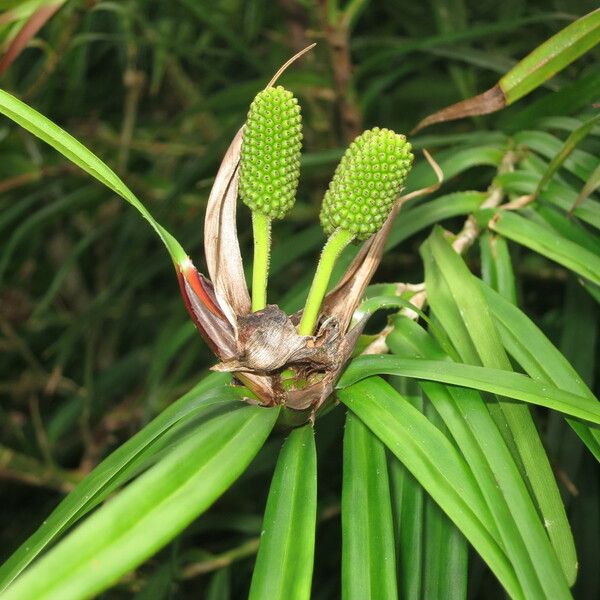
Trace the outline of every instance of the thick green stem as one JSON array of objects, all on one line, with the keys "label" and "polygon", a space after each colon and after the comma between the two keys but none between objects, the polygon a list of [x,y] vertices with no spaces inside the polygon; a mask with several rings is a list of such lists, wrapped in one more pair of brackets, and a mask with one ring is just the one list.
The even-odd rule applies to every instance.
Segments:
[{"label": "thick green stem", "polygon": [[271,221],[269,217],[256,211],[252,211],[252,217],[254,244],[254,257],[252,279],[252,311],[254,312],[265,308],[267,299],[267,285],[269,268],[271,237]]},{"label": "thick green stem", "polygon": [[342,250],[354,239],[354,235],[348,231],[336,229],[331,235],[324,246],[309,293],[298,329],[299,335],[312,335],[316,326],[321,304],[327,290],[328,286],[335,263]]}]

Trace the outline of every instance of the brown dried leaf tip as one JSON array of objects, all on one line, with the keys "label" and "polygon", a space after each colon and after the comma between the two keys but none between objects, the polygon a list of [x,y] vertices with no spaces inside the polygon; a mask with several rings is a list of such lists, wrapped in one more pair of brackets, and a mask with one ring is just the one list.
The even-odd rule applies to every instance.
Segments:
[{"label": "brown dried leaf tip", "polygon": [[[261,296],[253,296],[252,303],[246,283],[236,228],[238,187],[242,187],[247,195],[251,184],[256,189],[263,215],[269,213],[264,205],[271,195],[262,192],[260,173],[269,171],[269,140],[274,140],[273,157],[285,144],[286,136],[296,132],[280,131],[277,127],[290,127],[290,115],[298,114],[294,108],[277,110],[275,95],[269,97],[268,111],[255,103],[251,116],[263,110],[259,120],[238,132],[227,151],[216,177],[209,199],[205,221],[205,252],[210,280],[199,273],[189,259],[178,266],[180,285],[186,306],[196,326],[220,361],[213,369],[233,373],[236,380],[251,390],[262,406],[282,405],[295,410],[310,410],[314,413],[332,393],[335,383],[352,353],[366,320],[351,322],[365,290],[381,259],[386,239],[399,208],[399,192],[412,162],[410,147],[405,138],[387,130],[376,129],[368,132],[368,144],[358,141],[348,152],[333,181],[337,201],[348,220],[353,206],[358,205],[367,223],[371,214],[380,213],[382,204],[389,207],[383,225],[374,235],[356,235],[332,219],[331,235],[321,258],[305,310],[289,316],[273,303],[260,306]],[[369,237],[337,286],[323,297],[335,259],[348,242],[365,237]],[[244,165],[242,177],[249,172],[254,179],[240,183],[240,157],[244,155],[244,144],[249,143],[256,147],[256,140],[243,140],[251,132],[260,132],[260,165]],[[368,174],[363,186],[360,180],[352,182],[352,193],[348,206],[344,205],[344,187],[337,181],[351,172]],[[256,269],[259,243],[270,244],[270,236],[263,237],[255,219],[254,224]],[[284,182],[286,177],[278,161],[278,177]],[[289,164],[296,165],[298,156],[290,154]],[[290,152],[299,152],[299,146],[290,145]],[[283,114],[283,126],[278,123],[278,114]],[[297,178],[295,171],[288,181],[295,182]],[[273,183],[269,180],[265,183],[264,191]],[[278,93],[289,101],[289,94]]]}]

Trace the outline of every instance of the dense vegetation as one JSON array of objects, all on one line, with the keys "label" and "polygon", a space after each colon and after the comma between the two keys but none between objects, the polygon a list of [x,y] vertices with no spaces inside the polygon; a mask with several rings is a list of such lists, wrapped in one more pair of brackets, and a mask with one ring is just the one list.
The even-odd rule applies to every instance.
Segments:
[{"label": "dense vegetation", "polygon": [[[565,62],[529,85],[504,78],[506,109],[412,129],[429,114],[488,90],[538,46],[596,8],[594,1],[456,0],[409,2],[325,1],[157,0],[1,2],[0,33],[4,42],[0,86],[73,135],[114,170],[164,228],[174,236],[204,274],[203,222],[213,178],[254,97],[291,55],[316,42],[279,80],[301,102],[304,134],[298,200],[285,220],[273,222],[268,298],[290,314],[303,306],[325,236],[318,224],[322,198],[346,146],[364,130],[378,125],[408,135],[416,158],[404,193],[432,186],[432,192],[404,203],[362,310],[374,313],[357,347],[386,355],[355,358],[339,381],[339,405],[327,404],[313,427],[303,426],[290,432],[275,409],[238,406],[242,392],[227,385],[228,375],[208,372],[216,360],[185,311],[168,252],[135,209],[72,163],[77,161],[101,181],[109,181],[79,150],[56,152],[42,130],[26,124],[7,94],[1,100],[0,137],[0,482],[3,498],[0,526],[0,590],[76,522],[84,524],[31,569],[49,599],[59,577],[61,598],[80,598],[101,591],[106,598],[245,598],[251,586],[253,598],[338,598],[501,598],[503,585],[514,598],[568,598],[595,599],[600,595],[600,409],[597,401],[600,282],[600,153],[598,17],[577,52],[563,49]],[[250,211],[239,203],[238,234],[249,282],[253,247]],[[150,512],[137,529],[125,519],[139,508]],[[424,156],[426,148],[444,173],[441,186]],[[352,245],[335,268],[338,279],[358,248]],[[107,568],[95,584],[87,569],[96,561]],[[122,547],[116,548],[110,522],[126,532]],[[82,517],[115,492],[92,521]],[[178,476],[198,485],[185,490]]]}]

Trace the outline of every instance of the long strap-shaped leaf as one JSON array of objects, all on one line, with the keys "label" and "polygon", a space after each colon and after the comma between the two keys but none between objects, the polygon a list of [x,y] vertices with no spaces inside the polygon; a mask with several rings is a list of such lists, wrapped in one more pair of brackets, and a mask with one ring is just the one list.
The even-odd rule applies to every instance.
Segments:
[{"label": "long strap-shaped leaf", "polygon": [[392,513],[385,448],[378,438],[352,413],[348,413],[344,432],[344,455],[342,501],[342,600],[362,600],[366,598],[376,598],[381,600],[398,599]]},{"label": "long strap-shaped leaf", "polygon": [[[486,303],[478,284],[461,257],[456,253],[438,227],[422,247],[422,253],[425,263],[425,276],[428,298],[434,314],[438,319],[464,362],[509,371],[513,369],[505,352]],[[507,401],[499,397],[497,402],[488,402],[488,407],[530,487],[567,580],[573,583],[577,570],[577,558],[572,534],[552,469],[527,405]]]},{"label": "long strap-shaped leaf", "polygon": [[89,598],[104,590],[120,577],[141,563],[168,542],[211,505],[241,474],[264,443],[277,418],[278,410],[247,406],[226,414],[200,426],[196,432],[165,458],[89,518],[4,592],[3,600]]},{"label": "long strap-shaped leaf", "polygon": [[317,481],[316,451],[312,426],[307,425],[292,431],[284,444],[278,459],[268,497],[259,550],[253,574],[249,597],[250,600],[310,600],[314,554],[316,519]]},{"label": "long strap-shaped leaf", "polygon": [[[427,495],[425,505],[425,525],[423,583],[423,598],[442,598],[446,600],[466,600],[468,583],[468,561],[469,547],[466,539],[456,526],[440,508],[431,497]],[[444,432],[446,431],[443,421],[431,404],[427,403],[425,407],[425,413],[428,419]]]},{"label": "long strap-shaped leaf", "polygon": [[112,453],[82,480],[77,486],[56,508],[44,522],[0,568],[0,592],[13,581],[48,545],[52,543],[70,526],[107,497],[132,476],[158,449],[166,437],[173,435],[193,419],[197,421],[226,410],[232,410],[240,403],[240,394],[232,388],[219,385],[222,375],[213,374],[207,378],[170,406],[141,430]]},{"label": "long strap-shaped leaf", "polygon": [[[503,344],[507,351],[532,378],[552,384],[561,389],[592,399],[594,395],[585,384],[577,372],[537,326],[520,310],[482,282],[480,287],[489,305]],[[568,419],[569,423],[596,458],[600,462],[600,429],[587,427],[582,423],[573,419]]]},{"label": "long strap-shaped leaf", "polygon": [[136,208],[141,215],[148,221],[164,243],[174,263],[182,263],[186,258],[186,254],[178,241],[155,220],[148,210],[115,173],[100,159],[71,135],[38,112],[13,96],[0,89],[0,112],[54,148],[75,164],[111,189]]},{"label": "long strap-shaped leaf", "polygon": [[578,395],[538,381],[519,373],[446,361],[404,358],[388,355],[364,355],[357,358],[351,363],[338,383],[338,387],[345,387],[365,378],[380,374],[388,374],[430,380],[489,392],[557,410],[571,416],[587,420],[600,426],[600,403],[594,398]]},{"label": "long strap-shaped leaf", "polygon": [[369,428],[409,470],[459,528],[490,567],[512,598],[521,599],[525,597],[514,571],[499,540],[494,521],[469,468],[453,445],[441,431],[388,384],[380,378],[369,378],[339,391],[339,397]]},{"label": "long strap-shaped leaf", "polygon": [[586,248],[566,238],[562,237],[558,233],[510,211],[502,211],[490,222],[490,226],[493,230],[518,243],[558,263],[588,279],[600,286],[600,256],[592,252]]},{"label": "long strap-shaped leaf", "polygon": [[[527,597],[569,597],[567,586],[556,557],[520,471],[504,441],[481,396],[472,390],[423,381],[422,387],[445,423],[472,470],[495,520],[508,557],[512,564]],[[387,338],[387,342],[393,352],[416,354],[424,357],[441,354],[429,334],[413,321],[405,318],[397,318],[394,330]]]},{"label": "long strap-shaped leaf", "polygon": [[[425,500],[423,488],[401,462],[395,456],[390,455],[388,463],[390,490],[394,520],[396,551],[398,566],[398,589],[400,597],[406,600],[420,600],[422,596],[423,580],[423,561],[425,541],[424,536],[425,527],[424,514]],[[412,396],[406,397],[418,410],[422,411],[423,405],[421,396]]]},{"label": "long strap-shaped leaf", "polygon": [[[439,507],[431,497],[425,494],[421,485],[398,459],[391,454],[387,457],[390,483],[390,492],[393,510],[398,568],[398,595],[405,600],[420,600],[423,596],[427,598],[443,598],[447,600],[466,600],[468,576],[468,542],[456,526]],[[410,403],[440,429],[445,432],[444,423],[430,402],[425,403],[422,391],[416,381],[405,378],[392,377],[390,382]]]},{"label": "long strap-shaped leaf", "polygon": [[505,74],[494,87],[479,95],[444,108],[430,115],[421,121],[415,129],[415,131],[432,124],[474,115],[487,114],[501,109],[526,95],[598,44],[600,37],[600,9],[597,9],[570,24],[536,48]]}]

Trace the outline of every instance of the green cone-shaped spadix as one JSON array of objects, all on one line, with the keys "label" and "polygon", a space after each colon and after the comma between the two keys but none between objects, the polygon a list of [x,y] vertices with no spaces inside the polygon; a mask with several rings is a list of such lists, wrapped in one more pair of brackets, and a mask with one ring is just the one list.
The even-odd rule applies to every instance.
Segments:
[{"label": "green cone-shaped spadix", "polygon": [[412,165],[413,157],[410,144],[404,136],[387,129],[374,128],[365,132],[355,139],[345,153],[335,172],[334,176],[324,197],[320,218],[325,231],[330,234],[339,229],[350,232],[356,239],[363,240],[375,233],[382,227],[390,212]]},{"label": "green cone-shaped spadix", "polygon": [[294,94],[279,86],[263,90],[255,98],[251,105],[245,127],[242,144],[240,170],[240,195],[243,201],[251,210],[262,214],[271,219],[282,219],[293,206],[299,177],[300,163],[300,153],[302,137],[300,108]]}]

